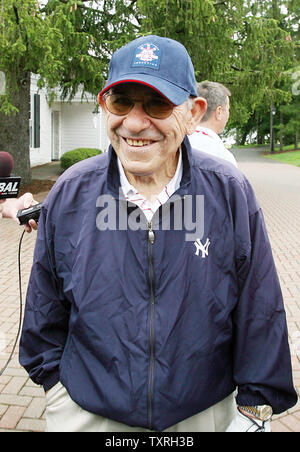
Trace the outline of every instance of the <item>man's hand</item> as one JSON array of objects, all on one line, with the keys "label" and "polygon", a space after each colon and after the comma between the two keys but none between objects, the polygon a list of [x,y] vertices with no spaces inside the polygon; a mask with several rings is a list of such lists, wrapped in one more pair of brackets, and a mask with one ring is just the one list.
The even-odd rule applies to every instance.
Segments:
[{"label": "man's hand", "polygon": [[[19,224],[19,221],[16,215],[19,210],[25,209],[38,203],[38,202],[34,200],[32,193],[26,193],[20,197],[16,199],[7,199],[2,205],[2,213],[3,217],[7,218],[11,218]],[[25,225],[26,232],[31,233],[32,229],[37,230],[37,223],[33,220],[29,220],[29,224]]]},{"label": "man's hand", "polygon": [[237,415],[232,421],[228,428],[227,428],[226,432],[271,432],[270,420],[266,421],[262,421],[258,419],[251,416],[246,415],[239,411]]}]

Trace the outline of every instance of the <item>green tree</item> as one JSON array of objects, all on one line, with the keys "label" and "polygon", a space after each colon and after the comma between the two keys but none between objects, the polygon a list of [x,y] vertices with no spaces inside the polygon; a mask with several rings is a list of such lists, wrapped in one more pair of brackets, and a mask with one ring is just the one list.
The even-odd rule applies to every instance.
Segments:
[{"label": "green tree", "polygon": [[[276,5],[271,1],[236,0],[232,1],[208,0],[139,0],[138,4],[144,15],[144,19],[142,23],[142,31],[146,33],[155,33],[171,37],[180,41],[185,45],[191,56],[195,67],[197,81],[208,80],[218,81],[228,86],[232,93],[231,104],[231,126],[238,126],[246,123],[258,106],[265,105],[268,110],[271,102],[281,102],[286,93],[276,86],[285,76],[284,71],[290,66],[293,55],[293,43],[290,38],[289,32],[282,28],[279,20],[273,18],[270,12]],[[176,61],[173,68],[176,70]]]},{"label": "green tree", "polygon": [[[53,96],[55,87],[59,87],[65,100],[72,98],[80,86],[86,91],[95,94],[101,89],[107,74],[108,62],[113,51],[139,34],[156,34],[173,38],[183,43],[189,51],[195,67],[197,81],[212,80],[221,82],[228,86],[232,92],[231,126],[238,127],[247,122],[258,108],[269,108],[270,102],[284,103],[287,93],[281,86],[286,75],[286,69],[292,66],[291,60],[295,57],[294,42],[289,29],[282,27],[283,15],[280,10],[284,2],[277,0],[258,1],[248,0],[102,0],[95,1],[80,0],[50,0],[39,3],[35,0],[3,0],[0,5],[0,72],[4,73],[6,90],[4,94],[0,91],[0,147],[12,153],[16,163],[15,172],[21,175],[24,183],[30,182],[29,141],[29,113],[30,73],[40,75],[39,87],[46,87]],[[289,0],[289,6],[295,11],[298,0]],[[295,26],[295,15],[288,19],[290,27]]]},{"label": "green tree", "polygon": [[292,95],[290,101],[284,104],[279,107],[280,113],[280,120],[277,126],[278,134],[280,138],[281,147],[284,140],[286,144],[292,144],[294,141],[294,148],[297,149],[298,147],[300,127],[300,117],[299,113],[300,109],[300,5],[299,0],[290,0],[285,3],[286,11],[284,26],[289,30],[291,38],[295,44],[294,51],[293,68],[286,72],[289,76],[287,88]]},{"label": "green tree", "polygon": [[5,0],[0,3],[0,70],[5,76],[5,92],[0,93],[0,147],[13,155],[15,163],[15,173],[20,175],[24,184],[30,183],[31,177],[29,150],[29,129],[30,73],[39,74],[39,87],[47,87],[53,98],[54,87],[60,87],[64,99],[72,99],[80,85],[86,91],[95,94],[101,89],[107,73],[107,68],[111,53],[118,47],[134,36],[138,24],[132,20],[135,5],[133,1],[110,0],[100,1],[50,0],[42,3],[35,0]]},{"label": "green tree", "polygon": [[[300,39],[300,5],[298,0],[283,1],[275,0],[265,2],[257,2],[256,6],[259,7],[259,14],[267,20],[271,19],[276,21],[278,27],[285,32],[285,40],[289,43],[291,43],[288,58],[283,57],[278,68],[281,71],[271,90],[266,85],[266,94],[263,102],[256,106],[249,118],[247,122],[243,123],[236,121],[234,125],[237,131],[238,141],[243,144],[247,136],[256,134],[258,144],[263,144],[265,140],[269,141],[270,127],[270,103],[275,104],[277,112],[274,118],[276,140],[280,141],[281,147],[285,144],[290,144],[294,138],[291,134],[291,128],[296,125],[294,118],[289,119],[288,112],[292,113],[297,111],[297,99],[293,93],[299,84],[298,80],[300,79],[299,68],[300,47],[299,37]],[[296,106],[288,107],[291,102]],[[284,126],[288,123],[288,127]]]},{"label": "green tree", "polygon": [[298,69],[292,72],[292,81],[293,79],[292,92],[293,96],[291,102],[280,106],[280,121],[276,128],[280,137],[282,137],[282,142],[285,141],[285,143],[290,144],[294,143],[294,149],[298,149],[300,126],[300,66]]}]

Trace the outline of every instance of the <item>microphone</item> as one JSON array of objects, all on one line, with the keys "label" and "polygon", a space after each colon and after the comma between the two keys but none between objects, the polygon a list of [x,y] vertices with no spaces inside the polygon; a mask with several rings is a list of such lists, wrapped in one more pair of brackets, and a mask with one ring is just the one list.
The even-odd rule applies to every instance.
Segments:
[{"label": "microphone", "polygon": [[14,162],[13,158],[8,152],[0,151],[0,177],[9,177],[12,171],[14,166]]},{"label": "microphone", "polygon": [[[16,176],[12,176],[11,173],[14,167],[14,161],[12,156],[8,152],[0,151],[0,200],[19,197],[18,196],[21,181],[21,177]],[[39,203],[27,208],[18,211],[17,216],[20,224],[23,225],[28,223],[30,219],[34,219],[37,223],[39,218],[42,203]]]},{"label": "microphone", "polygon": [[0,151],[0,200],[11,198],[15,198],[18,197],[19,190],[21,181],[21,178],[17,176],[12,176],[11,173],[14,167],[14,161],[12,156],[8,152]]}]

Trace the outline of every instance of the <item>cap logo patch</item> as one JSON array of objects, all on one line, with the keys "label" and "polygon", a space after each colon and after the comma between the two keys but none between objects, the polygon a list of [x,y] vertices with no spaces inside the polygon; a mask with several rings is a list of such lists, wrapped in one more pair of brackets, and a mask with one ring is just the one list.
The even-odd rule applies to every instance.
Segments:
[{"label": "cap logo patch", "polygon": [[147,43],[142,45],[137,48],[134,54],[133,62],[132,67],[149,67],[155,69],[159,69],[161,56],[161,52],[159,48],[155,45],[150,43]]}]

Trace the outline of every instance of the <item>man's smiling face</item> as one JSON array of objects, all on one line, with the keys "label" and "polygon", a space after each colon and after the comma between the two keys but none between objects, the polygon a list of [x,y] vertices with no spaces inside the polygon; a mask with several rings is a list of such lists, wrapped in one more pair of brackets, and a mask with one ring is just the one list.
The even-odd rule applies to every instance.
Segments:
[{"label": "man's smiling face", "polygon": [[137,176],[149,176],[164,172],[168,173],[177,160],[177,152],[188,130],[188,125],[192,115],[187,103],[174,107],[170,115],[164,119],[156,119],[150,116],[145,112],[142,104],[147,101],[152,97],[162,97],[156,91],[149,87],[138,83],[123,83],[114,88],[114,92],[126,94],[136,101],[129,113],[121,116],[116,115],[107,110],[104,101],[100,99],[100,103],[106,115],[107,132],[113,147],[126,171]]}]

